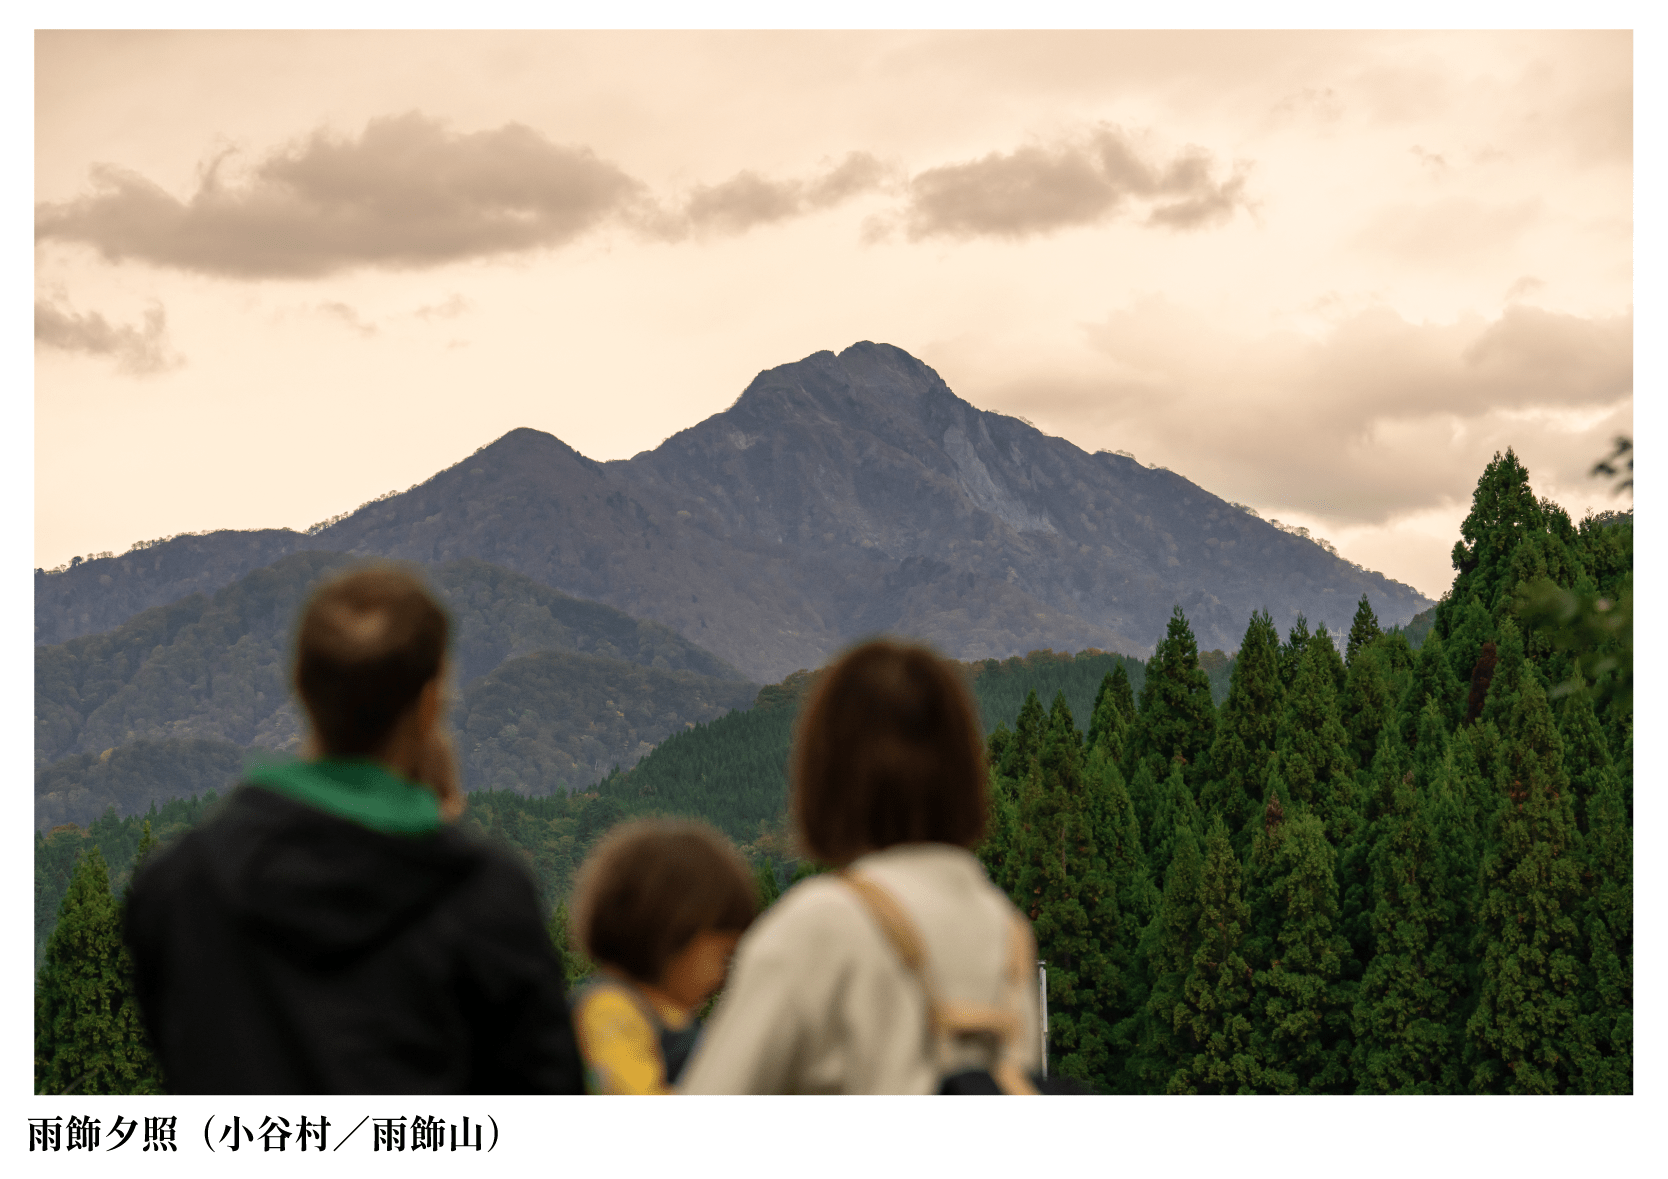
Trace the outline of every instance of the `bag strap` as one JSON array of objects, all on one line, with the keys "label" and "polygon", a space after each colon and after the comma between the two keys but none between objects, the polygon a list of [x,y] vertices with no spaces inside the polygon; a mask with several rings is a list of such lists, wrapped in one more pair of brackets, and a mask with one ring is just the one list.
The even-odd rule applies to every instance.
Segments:
[{"label": "bag strap", "polygon": [[[1035,1094],[1037,1090],[1013,1056],[1022,1022],[1014,1009],[960,1000],[940,1001],[927,971],[925,945],[916,927],[891,893],[871,877],[847,869],[838,872],[838,879],[850,889],[875,922],[907,970],[914,976],[926,997],[928,1029],[936,1048],[943,1040],[987,1034],[996,1040],[997,1058],[990,1071],[999,1088],[1009,1094]],[[1010,926],[1006,973],[1010,991],[1017,991],[1023,983],[1032,954],[1030,933],[1017,915]]]}]

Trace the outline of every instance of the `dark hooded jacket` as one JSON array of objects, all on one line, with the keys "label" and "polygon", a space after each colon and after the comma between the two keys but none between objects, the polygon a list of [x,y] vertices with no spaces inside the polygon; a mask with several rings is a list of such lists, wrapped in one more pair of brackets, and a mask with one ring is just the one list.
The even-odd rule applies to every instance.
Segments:
[{"label": "dark hooded jacket", "polygon": [[582,1073],[564,998],[564,973],[543,924],[533,881],[510,856],[437,822],[414,834],[378,830],[275,789],[244,785],[211,818],[145,863],[134,882],[125,917],[138,997],[169,1090],[178,1093],[582,1093]]}]

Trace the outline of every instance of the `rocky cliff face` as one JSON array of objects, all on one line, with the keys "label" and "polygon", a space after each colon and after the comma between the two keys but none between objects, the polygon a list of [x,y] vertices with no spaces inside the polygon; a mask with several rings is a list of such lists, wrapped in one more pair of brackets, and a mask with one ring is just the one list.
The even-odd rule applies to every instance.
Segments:
[{"label": "rocky cliff face", "polygon": [[[1300,612],[1336,632],[1346,627],[1362,592],[1385,624],[1400,623],[1431,604],[1416,590],[1341,560],[1307,540],[1285,534],[1178,476],[1108,453],[1091,454],[1009,417],[979,410],[956,396],[929,367],[893,346],[864,343],[762,372],[731,407],[630,460],[597,464],[541,431],[518,429],[407,493],[370,505],[313,538],[290,533],[293,548],[327,548],[434,562],[471,556],[516,570],[547,585],[665,623],[762,682],[817,664],[849,641],[880,630],[921,636],[956,658],[998,657],[1039,647],[1149,652],[1174,604],[1183,606],[1203,647],[1234,647],[1253,609],[1267,608],[1283,628]],[[83,634],[107,597],[130,611],[166,601],[176,585],[205,590],[203,581],[271,561],[272,534],[262,534],[258,561],[247,533],[185,538],[203,572],[190,576],[190,559],[153,549],[46,577],[37,592],[37,643]]]}]

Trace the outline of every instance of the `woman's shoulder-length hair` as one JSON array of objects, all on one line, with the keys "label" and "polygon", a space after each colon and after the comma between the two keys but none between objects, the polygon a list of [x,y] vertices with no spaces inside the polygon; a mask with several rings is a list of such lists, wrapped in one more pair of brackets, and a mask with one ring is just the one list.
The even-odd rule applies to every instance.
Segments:
[{"label": "woman's shoulder-length hair", "polygon": [[884,639],[862,644],[845,654],[818,678],[799,720],[791,763],[793,820],[806,850],[827,864],[842,865],[865,853],[902,843],[935,842],[972,847],[983,837],[987,819],[986,760],[979,713],[960,671],[924,647]]}]

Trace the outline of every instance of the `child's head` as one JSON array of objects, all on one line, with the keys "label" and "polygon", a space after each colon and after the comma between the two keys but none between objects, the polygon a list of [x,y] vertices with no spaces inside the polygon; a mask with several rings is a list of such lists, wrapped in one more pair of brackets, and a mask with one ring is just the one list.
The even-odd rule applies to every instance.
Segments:
[{"label": "child's head", "polygon": [[605,837],[580,870],[572,914],[574,940],[593,960],[665,993],[682,1007],[695,1007],[721,985],[729,952],[757,914],[757,887],[744,861],[724,837],[705,823],[677,820],[639,820],[619,825]]}]

